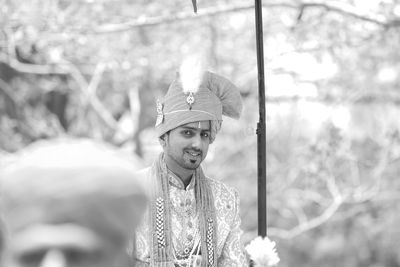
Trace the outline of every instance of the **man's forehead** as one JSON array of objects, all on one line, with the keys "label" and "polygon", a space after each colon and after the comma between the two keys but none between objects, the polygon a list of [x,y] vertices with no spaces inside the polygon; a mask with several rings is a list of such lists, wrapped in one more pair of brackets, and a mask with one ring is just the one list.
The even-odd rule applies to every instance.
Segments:
[{"label": "man's forehead", "polygon": [[210,122],[209,120],[205,120],[203,121],[198,121],[185,124],[180,126],[180,127],[185,128],[189,128],[205,130],[210,130]]}]

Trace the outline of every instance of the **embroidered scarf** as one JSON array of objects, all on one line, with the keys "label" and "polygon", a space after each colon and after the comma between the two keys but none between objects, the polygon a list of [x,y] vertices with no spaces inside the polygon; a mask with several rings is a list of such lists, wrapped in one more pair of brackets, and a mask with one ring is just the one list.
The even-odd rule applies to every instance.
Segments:
[{"label": "embroidered scarf", "polygon": [[[152,225],[151,236],[151,267],[174,267],[174,253],[172,243],[172,236],[169,194],[169,185],[168,171],[164,159],[164,154],[161,153],[158,160],[152,165],[152,177],[156,178],[153,194],[153,199],[151,203],[150,221]],[[199,221],[201,241],[202,267],[207,267],[216,266],[216,222],[214,202],[210,186],[200,166],[195,171],[192,179],[195,179],[195,186],[194,186],[196,202],[196,211],[199,215]]]}]

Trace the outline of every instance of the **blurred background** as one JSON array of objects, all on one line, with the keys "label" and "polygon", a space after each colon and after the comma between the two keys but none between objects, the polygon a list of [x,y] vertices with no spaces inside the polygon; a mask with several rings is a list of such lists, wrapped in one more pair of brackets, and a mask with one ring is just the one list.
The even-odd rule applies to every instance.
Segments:
[{"label": "blurred background", "polygon": [[[281,261],[279,266],[316,267],[348,266],[393,267],[400,266],[398,250],[400,239],[399,177],[400,173],[400,102],[399,81],[400,3],[396,0],[265,0],[263,4],[267,108],[267,235],[276,242]],[[194,14],[191,0],[154,1],[150,0],[0,0],[0,162],[19,149],[37,140],[64,136],[87,137],[117,145],[142,166],[150,164],[160,150],[153,128],[156,114],[155,99],[164,95],[184,56],[200,51],[204,53],[211,70],[231,79],[240,88],[244,101],[244,113],[240,121],[225,119],[221,132],[210,149],[205,168],[207,174],[237,188],[241,196],[241,213],[245,244],[257,235],[256,187],[257,183],[256,126],[258,119],[256,50],[253,1],[237,0],[198,0],[198,15]]]}]

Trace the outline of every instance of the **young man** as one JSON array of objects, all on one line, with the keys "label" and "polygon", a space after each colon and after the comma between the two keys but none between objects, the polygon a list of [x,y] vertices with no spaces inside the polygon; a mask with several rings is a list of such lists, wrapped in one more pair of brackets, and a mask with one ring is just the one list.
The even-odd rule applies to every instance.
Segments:
[{"label": "young man", "polygon": [[134,175],[136,171],[128,160],[121,158],[114,149],[104,145],[87,141],[61,140],[63,141],[43,141],[28,147],[18,154],[16,161],[0,170],[1,204],[3,208],[6,231],[6,244],[3,257],[0,258],[0,266],[11,267],[131,267],[132,263],[126,252],[126,247],[135,225],[139,222],[146,205],[146,198],[139,182]]},{"label": "young man", "polygon": [[183,76],[182,72],[171,85],[162,102],[158,102],[156,129],[163,151],[152,167],[142,170],[139,175],[146,181],[151,189],[150,195],[151,205],[136,233],[136,252],[134,256],[139,266],[247,266],[246,258],[244,254],[240,240],[241,233],[239,211],[239,200],[237,192],[220,182],[206,177],[200,165],[207,155],[209,146],[214,140],[221,126],[222,114],[234,118],[239,118],[242,107],[239,91],[229,80],[209,72],[202,72],[196,85],[196,77],[189,79]]}]

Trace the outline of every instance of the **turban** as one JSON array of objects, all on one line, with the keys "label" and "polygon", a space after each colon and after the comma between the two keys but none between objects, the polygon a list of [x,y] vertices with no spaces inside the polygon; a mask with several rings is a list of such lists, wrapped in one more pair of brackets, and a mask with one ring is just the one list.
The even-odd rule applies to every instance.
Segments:
[{"label": "turban", "polygon": [[240,93],[237,87],[227,79],[212,72],[203,71],[200,76],[199,83],[188,89],[185,83],[186,77],[181,73],[177,73],[176,79],[172,82],[166,94],[162,100],[157,102],[157,113],[156,130],[159,137],[165,133],[175,128],[188,123],[206,120],[211,121],[211,133],[210,142],[214,141],[215,137],[221,126],[222,120],[222,115],[237,119],[241,116],[242,105]]},{"label": "turban", "polygon": [[64,139],[53,141],[41,141],[31,145],[21,151],[15,156],[15,160],[0,169],[0,180],[1,200],[6,226],[11,234],[34,224],[54,224],[73,223],[90,229],[118,245],[124,244],[138,223],[145,208],[146,200],[142,184],[135,176],[136,169],[130,161],[118,154],[114,148],[87,140],[77,140]]}]

